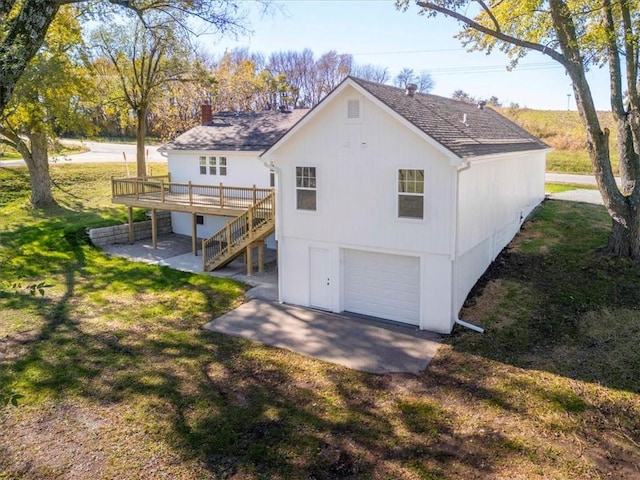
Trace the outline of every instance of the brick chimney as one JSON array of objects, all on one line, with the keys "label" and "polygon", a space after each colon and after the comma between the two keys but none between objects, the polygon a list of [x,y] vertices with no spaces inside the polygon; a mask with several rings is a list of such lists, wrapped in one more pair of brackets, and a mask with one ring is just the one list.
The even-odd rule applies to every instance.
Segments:
[{"label": "brick chimney", "polygon": [[201,107],[201,123],[202,125],[206,125],[212,121],[212,106],[209,104],[202,104]]}]

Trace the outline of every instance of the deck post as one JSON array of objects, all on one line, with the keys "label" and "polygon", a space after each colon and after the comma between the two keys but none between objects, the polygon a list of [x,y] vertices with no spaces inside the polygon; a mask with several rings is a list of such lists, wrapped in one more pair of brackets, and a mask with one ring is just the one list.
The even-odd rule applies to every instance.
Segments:
[{"label": "deck post", "polygon": [[129,243],[132,244],[135,242],[135,235],[133,221],[133,209],[132,207],[128,207],[128,229]]},{"label": "deck post", "polygon": [[197,256],[197,214],[193,212],[192,217],[192,249],[194,256]]},{"label": "deck post", "polygon": [[189,181],[188,184],[189,202],[189,206],[193,205],[193,198],[192,185],[192,181]]},{"label": "deck post", "polygon": [[264,243],[263,241],[258,243],[258,272],[263,274],[264,270]]},{"label": "deck post", "polygon": [[246,258],[247,272],[247,276],[252,276],[253,274],[253,254],[252,256],[253,251],[252,244],[249,244],[246,249]]},{"label": "deck post", "polygon": [[220,205],[221,209],[224,205],[224,201],[223,184],[224,183],[220,182],[219,189],[219,195]]},{"label": "deck post", "polygon": [[156,209],[152,209],[151,211],[152,215],[151,214],[152,230],[152,244],[154,249],[157,249],[157,224]]},{"label": "deck post", "polygon": [[160,183],[161,189],[161,203],[165,203],[165,193],[164,182],[162,179]]},{"label": "deck post", "polygon": [[250,208],[247,212],[247,233],[250,240],[252,240],[254,235],[254,230],[253,213],[253,209]]},{"label": "deck post", "polygon": [[207,257],[206,244],[207,240],[203,238],[202,243],[202,268],[203,272],[206,272],[207,264],[206,266],[207,261]]},{"label": "deck post", "polygon": [[252,205],[255,206],[257,201],[257,197],[256,186],[257,185],[253,184],[253,201]]}]

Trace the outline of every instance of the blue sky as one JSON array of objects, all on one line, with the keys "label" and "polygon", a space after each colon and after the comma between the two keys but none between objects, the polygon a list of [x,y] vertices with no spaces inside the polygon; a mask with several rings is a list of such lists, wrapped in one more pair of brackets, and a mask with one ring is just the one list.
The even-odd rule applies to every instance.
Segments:
[{"label": "blue sky", "polygon": [[[233,38],[210,35],[201,38],[206,50],[216,54],[238,47],[247,47],[253,52],[260,52],[267,55],[274,51],[311,49],[317,56],[330,50],[353,55],[355,61],[361,64],[369,63],[388,68],[393,77],[404,67],[429,72],[435,81],[435,88],[431,93],[448,97],[459,88],[478,98],[487,98],[495,94],[503,103],[516,102],[522,107],[560,110],[575,109],[574,99],[566,96],[571,93],[570,82],[563,69],[549,58],[537,53],[530,53],[513,72],[507,72],[508,59],[498,51],[490,55],[480,52],[468,53],[454,37],[458,30],[456,22],[440,17],[434,19],[418,16],[416,6],[403,13],[395,9],[393,0],[281,0],[271,14],[263,15],[249,1],[243,4],[252,11],[249,18],[252,35]],[[609,109],[607,71],[597,69],[588,73],[597,107],[603,110]]]}]

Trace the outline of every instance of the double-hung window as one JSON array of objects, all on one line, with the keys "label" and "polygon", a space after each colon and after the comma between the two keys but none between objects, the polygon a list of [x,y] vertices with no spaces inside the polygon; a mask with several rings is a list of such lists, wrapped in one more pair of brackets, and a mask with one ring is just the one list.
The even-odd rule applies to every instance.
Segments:
[{"label": "double-hung window", "polygon": [[227,176],[227,157],[218,157],[212,156],[208,157],[204,156],[199,156],[199,172],[202,176],[207,174],[214,175]]},{"label": "double-hung window", "polygon": [[316,167],[308,167],[296,167],[296,204],[298,210],[305,210],[316,211]]},{"label": "double-hung window", "polygon": [[413,218],[420,219],[424,218],[424,170],[400,169],[398,172],[398,217],[403,218]]}]

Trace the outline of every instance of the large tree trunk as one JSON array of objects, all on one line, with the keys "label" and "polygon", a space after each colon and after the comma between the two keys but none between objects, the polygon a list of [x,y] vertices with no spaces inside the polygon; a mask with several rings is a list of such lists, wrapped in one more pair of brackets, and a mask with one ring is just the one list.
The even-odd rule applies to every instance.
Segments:
[{"label": "large tree trunk", "polygon": [[140,107],[137,111],[137,128],[136,132],[137,148],[137,177],[146,177],[147,173],[145,149],[146,131],[146,117],[147,111],[145,107]]},{"label": "large tree trunk", "polygon": [[[620,80],[620,64],[616,61],[618,53],[615,42],[608,46],[610,53],[610,68],[612,109],[616,120],[622,178],[622,190],[617,186],[610,161],[609,138],[610,130],[601,128],[589,86],[585,76],[584,61],[579,50],[575,26],[566,4],[561,0],[550,0],[549,4],[555,31],[565,60],[564,65],[571,80],[579,114],[585,127],[587,135],[587,147],[594,173],[605,207],[613,220],[608,244],[601,252],[640,260],[640,249],[638,200],[639,192],[636,181],[638,173],[636,154],[634,150],[631,126],[623,108]],[[610,8],[610,2],[604,1],[603,24],[613,29],[613,19]]]},{"label": "large tree trunk", "polygon": [[48,148],[47,135],[44,133],[30,133],[29,138],[31,145],[31,152],[21,152],[29,171],[31,187],[31,204],[36,207],[43,207],[57,204],[52,194],[52,184],[49,169],[48,155],[47,146]]},{"label": "large tree trunk", "polygon": [[630,218],[628,219],[629,225],[625,226],[613,219],[609,239],[607,245],[601,251],[601,253],[617,256],[630,258],[636,261],[640,261],[640,211],[636,208],[631,210]]},{"label": "large tree trunk", "polygon": [[4,111],[10,100],[14,86],[35,54],[42,44],[48,28],[59,8],[60,2],[49,0],[26,0],[20,7],[16,7],[17,2],[0,2],[0,8],[3,18],[7,18],[7,16],[12,9],[19,11],[18,16],[9,24],[10,28],[0,45],[0,115]]}]

